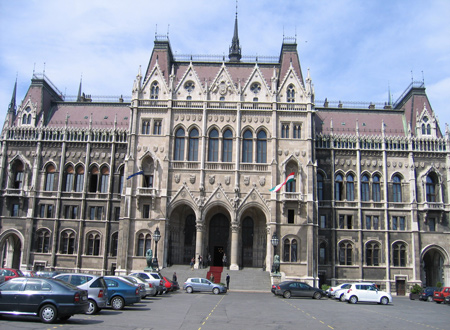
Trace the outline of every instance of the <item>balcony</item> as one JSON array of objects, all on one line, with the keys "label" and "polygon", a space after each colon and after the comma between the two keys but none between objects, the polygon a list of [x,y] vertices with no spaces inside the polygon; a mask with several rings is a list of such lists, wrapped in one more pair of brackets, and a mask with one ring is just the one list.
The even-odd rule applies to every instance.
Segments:
[{"label": "balcony", "polygon": [[147,197],[152,197],[152,198],[156,197],[156,189],[152,187],[138,187],[137,190],[138,196]]},{"label": "balcony", "polygon": [[213,162],[212,162],[208,162],[207,164],[206,162],[206,169],[209,170],[226,170],[231,171],[229,170],[234,170],[234,163]]},{"label": "balcony", "polygon": [[25,193],[27,192],[22,189],[23,188],[18,189],[14,188],[7,188],[6,191],[6,195],[10,195],[15,196],[24,197],[28,194]]},{"label": "balcony", "polygon": [[303,201],[303,194],[302,194],[298,192],[286,192],[282,194],[282,200],[285,201]]}]

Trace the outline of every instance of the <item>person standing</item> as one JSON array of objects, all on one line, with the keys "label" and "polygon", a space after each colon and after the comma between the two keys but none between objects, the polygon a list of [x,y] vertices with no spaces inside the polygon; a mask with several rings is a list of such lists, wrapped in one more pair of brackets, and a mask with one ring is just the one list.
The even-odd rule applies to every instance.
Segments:
[{"label": "person standing", "polygon": [[199,264],[199,269],[202,269],[203,267],[203,259],[201,255],[200,254],[198,258]]},{"label": "person standing", "polygon": [[227,290],[229,290],[229,286],[230,278],[229,274],[227,272],[226,279]]},{"label": "person standing", "polygon": [[194,256],[191,260],[190,265],[192,271],[194,269],[194,265],[195,261]]},{"label": "person standing", "polygon": [[177,281],[177,277],[176,272],[173,273],[173,278],[172,280],[175,284]]},{"label": "person standing", "polygon": [[211,255],[212,254],[208,253],[207,258],[207,267],[211,266]]},{"label": "person standing", "polygon": [[222,259],[223,267],[227,267],[227,258],[225,252]]}]

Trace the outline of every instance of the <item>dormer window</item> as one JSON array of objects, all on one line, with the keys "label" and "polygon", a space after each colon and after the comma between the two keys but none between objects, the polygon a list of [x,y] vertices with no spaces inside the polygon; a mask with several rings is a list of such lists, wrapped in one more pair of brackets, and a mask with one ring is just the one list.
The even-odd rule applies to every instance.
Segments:
[{"label": "dormer window", "polygon": [[295,91],[294,84],[293,86],[292,84],[287,87],[286,95],[287,99],[285,100],[289,103],[291,103],[295,102]]},{"label": "dormer window", "polygon": [[156,81],[152,83],[150,91],[150,99],[158,99],[159,93],[159,85]]}]

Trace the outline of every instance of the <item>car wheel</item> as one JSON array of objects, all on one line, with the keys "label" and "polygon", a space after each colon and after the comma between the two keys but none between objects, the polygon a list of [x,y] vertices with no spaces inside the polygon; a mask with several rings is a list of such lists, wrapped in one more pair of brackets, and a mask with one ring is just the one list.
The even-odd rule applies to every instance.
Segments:
[{"label": "car wheel", "polygon": [[61,321],[66,321],[73,315],[63,315],[65,316],[60,316],[59,319]]},{"label": "car wheel", "polygon": [[111,305],[114,310],[121,310],[123,309],[125,304],[124,305],[124,300],[123,298],[119,296],[116,296],[111,299]]},{"label": "car wheel", "polygon": [[432,302],[433,301],[433,297],[432,296],[428,296],[427,300],[428,302]]},{"label": "car wheel", "polygon": [[351,296],[348,301],[349,303],[356,304],[358,302],[358,298],[355,296]]},{"label": "car wheel", "polygon": [[283,297],[287,299],[289,299],[291,296],[291,292],[290,291],[286,291],[283,293]]},{"label": "car wheel", "polygon": [[441,302],[440,301],[436,301],[436,303],[441,304]]},{"label": "car wheel", "polygon": [[158,292],[156,290],[155,293],[154,292],[153,297],[157,296]]},{"label": "car wheel", "polygon": [[186,290],[187,293],[192,293],[193,292],[193,288],[191,287],[187,287]]},{"label": "car wheel", "polygon": [[213,291],[214,294],[219,294],[220,292],[219,288],[214,288]]},{"label": "car wheel", "polygon": [[322,296],[319,292],[315,292],[313,295],[313,298],[316,299],[321,299],[322,297]]},{"label": "car wheel", "polygon": [[49,305],[44,305],[41,309],[39,313],[39,316],[42,322],[47,323],[53,323],[56,321],[57,317],[57,310],[55,306],[53,305],[47,304]]},{"label": "car wheel", "polygon": [[389,303],[389,299],[386,297],[382,297],[380,302],[381,302],[382,305],[387,305]]},{"label": "car wheel", "polygon": [[341,302],[344,302],[345,300],[344,294],[341,294],[341,295],[339,299]]},{"label": "car wheel", "polygon": [[99,310],[99,309],[96,303],[93,299],[89,299],[89,306],[87,312],[86,310],[86,314],[90,315],[93,314],[97,313]]}]

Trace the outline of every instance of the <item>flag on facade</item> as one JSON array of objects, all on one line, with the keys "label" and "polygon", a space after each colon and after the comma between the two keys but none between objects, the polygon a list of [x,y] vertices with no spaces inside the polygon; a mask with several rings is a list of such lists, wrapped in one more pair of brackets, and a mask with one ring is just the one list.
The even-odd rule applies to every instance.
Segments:
[{"label": "flag on facade", "polygon": [[294,171],[287,176],[285,181],[274,187],[275,188],[270,189],[270,191],[274,191],[277,192],[287,183],[294,180],[295,176],[295,175]]},{"label": "flag on facade", "polygon": [[135,173],[127,177],[127,180],[135,176],[139,175],[143,175],[144,173],[144,171],[142,170],[140,171]]}]

